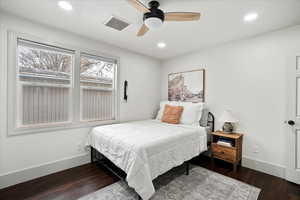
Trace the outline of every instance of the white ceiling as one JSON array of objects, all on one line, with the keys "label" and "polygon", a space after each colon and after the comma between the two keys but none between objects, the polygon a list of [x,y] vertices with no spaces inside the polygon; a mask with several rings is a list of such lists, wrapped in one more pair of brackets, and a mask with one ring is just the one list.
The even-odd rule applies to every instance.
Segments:
[{"label": "white ceiling", "polygon": [[[151,30],[143,37],[135,37],[137,32],[142,23],[142,14],[137,11],[133,8],[124,0],[69,0],[73,6],[73,10],[68,12],[63,10],[57,6],[57,0],[0,0],[0,8],[10,13],[35,21],[49,25],[79,34],[137,52],[153,57],[161,59],[165,59],[197,50],[217,45],[221,43],[244,38],[290,26],[300,24],[300,0],[160,0],[161,8],[165,11],[188,11],[201,12],[202,16],[200,21],[194,22],[166,22],[163,27],[157,30]],[[104,26],[103,23],[112,15],[120,17],[131,23],[129,27],[120,32]],[[259,16],[258,20],[252,23],[244,23],[243,16],[250,12],[257,12]],[[158,49],[156,45],[159,41],[164,41],[168,46],[164,49]],[[140,0],[146,4],[148,0]]]}]

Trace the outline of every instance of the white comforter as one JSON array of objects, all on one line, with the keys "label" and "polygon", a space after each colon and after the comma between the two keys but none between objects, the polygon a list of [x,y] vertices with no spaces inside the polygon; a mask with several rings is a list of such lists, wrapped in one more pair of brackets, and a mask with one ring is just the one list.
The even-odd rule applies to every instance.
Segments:
[{"label": "white comforter", "polygon": [[180,165],[185,161],[189,160],[207,149],[207,137],[205,128],[185,125],[176,125],[164,123],[156,120],[148,120],[146,121],[139,121],[95,127],[91,132],[89,136],[88,144],[95,148],[109,159],[120,168],[125,171],[127,175],[126,179],[130,187],[134,188],[137,193],[145,200],[149,199],[153,195],[155,191],[152,180],[174,167]]}]

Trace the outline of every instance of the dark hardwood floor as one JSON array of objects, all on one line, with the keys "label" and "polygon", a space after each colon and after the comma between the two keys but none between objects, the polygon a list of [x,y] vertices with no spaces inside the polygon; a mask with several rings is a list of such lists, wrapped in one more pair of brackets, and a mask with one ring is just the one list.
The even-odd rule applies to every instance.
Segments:
[{"label": "dark hardwood floor", "polygon": [[[90,193],[117,181],[119,179],[99,165],[95,164],[88,164],[82,166],[70,169],[20,184],[1,190],[0,191],[0,200],[19,200],[23,199],[30,200],[69,200],[76,199],[82,196]],[[238,173],[233,173],[231,165],[221,161],[215,161],[215,166],[211,163],[209,158],[202,156],[191,161],[195,164],[225,175],[250,184],[262,189],[258,200],[300,200],[300,186],[295,184],[290,183],[282,179],[243,167],[238,168]]]}]

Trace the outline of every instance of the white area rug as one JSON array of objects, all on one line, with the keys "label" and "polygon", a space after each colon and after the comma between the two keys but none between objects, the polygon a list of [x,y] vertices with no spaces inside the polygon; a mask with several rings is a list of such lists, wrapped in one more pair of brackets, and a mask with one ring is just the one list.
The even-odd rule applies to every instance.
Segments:
[{"label": "white area rug", "polygon": [[[176,168],[170,171],[154,180],[154,185],[157,191],[150,200],[257,200],[260,192],[260,189],[236,180],[211,171],[197,166],[192,168],[189,175],[185,175],[184,167]],[[115,183],[79,199],[80,200],[137,200],[138,196],[133,189],[129,188],[125,181],[120,181]]]}]

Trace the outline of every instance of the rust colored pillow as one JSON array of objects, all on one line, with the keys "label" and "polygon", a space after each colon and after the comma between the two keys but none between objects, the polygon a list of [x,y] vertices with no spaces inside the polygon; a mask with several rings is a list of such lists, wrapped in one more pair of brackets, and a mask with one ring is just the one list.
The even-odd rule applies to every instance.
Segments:
[{"label": "rust colored pillow", "polygon": [[183,106],[175,106],[165,105],[164,111],[161,121],[164,122],[174,124],[179,124],[180,120],[183,110]]}]

